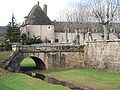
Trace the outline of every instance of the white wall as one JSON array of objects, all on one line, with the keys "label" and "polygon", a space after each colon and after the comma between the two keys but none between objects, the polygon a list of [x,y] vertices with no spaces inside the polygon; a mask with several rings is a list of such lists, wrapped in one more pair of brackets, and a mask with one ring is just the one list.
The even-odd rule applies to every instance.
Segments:
[{"label": "white wall", "polygon": [[29,37],[33,37],[33,35],[38,36],[40,36],[42,40],[44,40],[46,36],[49,40],[52,40],[53,42],[54,38],[54,25],[29,25],[25,26],[20,29],[22,33],[26,33],[27,36],[29,31]]},{"label": "white wall", "polygon": [[111,40],[118,39],[113,33],[110,33],[109,36],[110,36],[109,39]]},{"label": "white wall", "polygon": [[[65,33],[57,32],[55,32],[55,39],[58,39],[59,41],[59,43],[66,43],[66,38]],[[68,33],[68,38],[69,42],[67,43],[72,43],[73,41],[74,39],[75,41],[76,33]],[[94,40],[98,41],[103,39],[102,38],[99,34],[100,33],[92,33],[93,42]],[[83,39],[83,34],[80,34],[80,44],[82,44],[82,46],[85,42],[84,37]],[[112,33],[108,34],[110,35],[110,40],[113,40],[118,38]]]},{"label": "white wall", "polygon": [[[46,36],[49,40],[54,41],[56,39],[60,40],[59,41],[59,43],[67,43],[66,41],[66,37],[65,33],[59,32],[54,32],[54,25],[28,25],[26,26],[25,26],[21,28],[20,27],[20,31],[23,33],[27,33],[25,34],[27,35],[29,31],[29,37],[33,37],[33,35],[37,36],[41,36],[41,39],[44,40]],[[72,43],[73,41],[74,39],[75,41],[76,33],[68,33],[68,38],[69,42],[68,43]],[[93,40],[98,40],[96,41],[101,40],[102,40],[101,35],[100,37],[99,33],[92,33]],[[110,40],[113,40],[118,38],[112,33],[110,33]],[[83,38],[83,34],[80,34],[80,44],[84,44],[84,42],[85,42]]]},{"label": "white wall", "polygon": [[[55,32],[55,39],[58,39],[59,41],[59,43],[66,43],[66,37],[65,33],[57,32]],[[68,33],[68,38],[69,42],[67,43],[72,43],[73,41],[74,39],[75,41],[76,33]],[[84,35],[80,35],[80,44],[83,44],[84,43],[83,36]]]},{"label": "white wall", "polygon": [[[101,38],[100,33],[92,33],[93,40],[98,40],[96,41],[102,40],[102,36]],[[112,33],[109,34],[109,39],[112,40],[117,39],[117,37]]]},{"label": "white wall", "polygon": [[92,33],[92,35],[93,41],[98,40],[102,40],[102,36],[101,38],[100,33]]}]

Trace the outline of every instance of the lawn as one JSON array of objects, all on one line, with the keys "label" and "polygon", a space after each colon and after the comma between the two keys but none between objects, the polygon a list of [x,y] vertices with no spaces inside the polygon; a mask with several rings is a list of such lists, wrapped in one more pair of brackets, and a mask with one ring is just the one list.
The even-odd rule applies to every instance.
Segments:
[{"label": "lawn", "polygon": [[[49,84],[40,80],[41,79],[36,79],[24,74],[18,73],[11,73],[1,68],[0,69],[0,90],[71,90],[68,88],[66,88],[62,86],[52,85],[54,84]],[[28,58],[24,59],[22,63],[21,64],[21,65],[26,66],[34,66],[35,64],[32,59]],[[12,51],[7,51],[3,52],[0,52],[0,60],[2,60],[11,55]]]},{"label": "lawn", "polygon": [[4,70],[0,68],[0,90],[71,90],[68,88],[66,88],[62,86],[58,86],[50,84],[49,84],[38,79],[33,78],[27,75],[18,73],[11,73]]},{"label": "lawn", "polygon": [[[84,69],[78,68],[75,68],[71,69],[58,70],[52,71],[44,71],[39,73],[43,73],[50,76],[55,77],[59,79],[60,79],[71,82],[76,83],[77,83],[83,86],[87,86],[100,89],[105,90],[120,90],[120,74],[116,74],[105,72],[100,71],[96,70]],[[22,62],[24,66],[28,66],[28,65],[30,66],[35,65],[33,61],[32,63],[31,60],[26,58],[23,62]],[[39,72],[38,70],[37,72]]]},{"label": "lawn", "polygon": [[25,58],[20,64],[20,66],[30,66],[31,67],[36,66],[35,62],[30,58]]},{"label": "lawn", "polygon": [[2,60],[11,55],[12,51],[4,51],[0,52],[0,60]]},{"label": "lawn", "polygon": [[100,89],[101,90],[120,90],[120,74],[116,74],[104,72],[95,70],[85,69],[78,68],[75,68],[71,69],[58,70],[52,71],[45,71],[41,72],[43,73],[50,76],[55,77],[59,79],[60,79],[71,82],[76,83],[77,83],[83,86],[87,86]]}]

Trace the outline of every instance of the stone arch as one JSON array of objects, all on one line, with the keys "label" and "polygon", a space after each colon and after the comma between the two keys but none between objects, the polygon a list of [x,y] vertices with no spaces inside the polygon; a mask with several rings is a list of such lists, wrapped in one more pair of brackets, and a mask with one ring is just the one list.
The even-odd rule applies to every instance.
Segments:
[{"label": "stone arch", "polygon": [[32,56],[29,58],[32,58],[36,64],[36,67],[42,70],[46,70],[46,66],[44,62],[39,58],[37,57]]},{"label": "stone arch", "polygon": [[[35,56],[27,56],[30,58],[35,62],[36,66],[36,68],[42,70],[46,70],[46,66],[44,62],[39,58]],[[26,58],[28,57],[24,57],[21,61],[20,63]]]}]

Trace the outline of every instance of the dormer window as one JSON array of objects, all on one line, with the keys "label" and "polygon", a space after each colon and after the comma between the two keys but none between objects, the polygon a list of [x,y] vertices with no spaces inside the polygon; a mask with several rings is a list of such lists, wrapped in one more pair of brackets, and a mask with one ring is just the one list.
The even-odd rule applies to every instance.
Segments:
[{"label": "dormer window", "polygon": [[115,33],[115,29],[113,27],[111,30],[112,33]]}]

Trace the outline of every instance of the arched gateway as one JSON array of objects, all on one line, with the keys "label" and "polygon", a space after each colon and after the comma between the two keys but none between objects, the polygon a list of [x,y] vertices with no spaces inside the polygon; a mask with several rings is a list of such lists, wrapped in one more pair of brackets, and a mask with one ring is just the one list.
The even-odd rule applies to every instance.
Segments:
[{"label": "arched gateway", "polygon": [[84,63],[83,58],[83,46],[77,45],[33,45],[35,46],[31,45],[22,45],[20,46],[16,46],[16,49],[9,59],[5,62],[4,66],[7,70],[15,72],[19,72],[20,70],[20,64],[23,60],[24,58],[29,57],[33,59],[36,64],[36,67],[42,70],[53,70],[66,68],[79,67],[83,67]]}]

